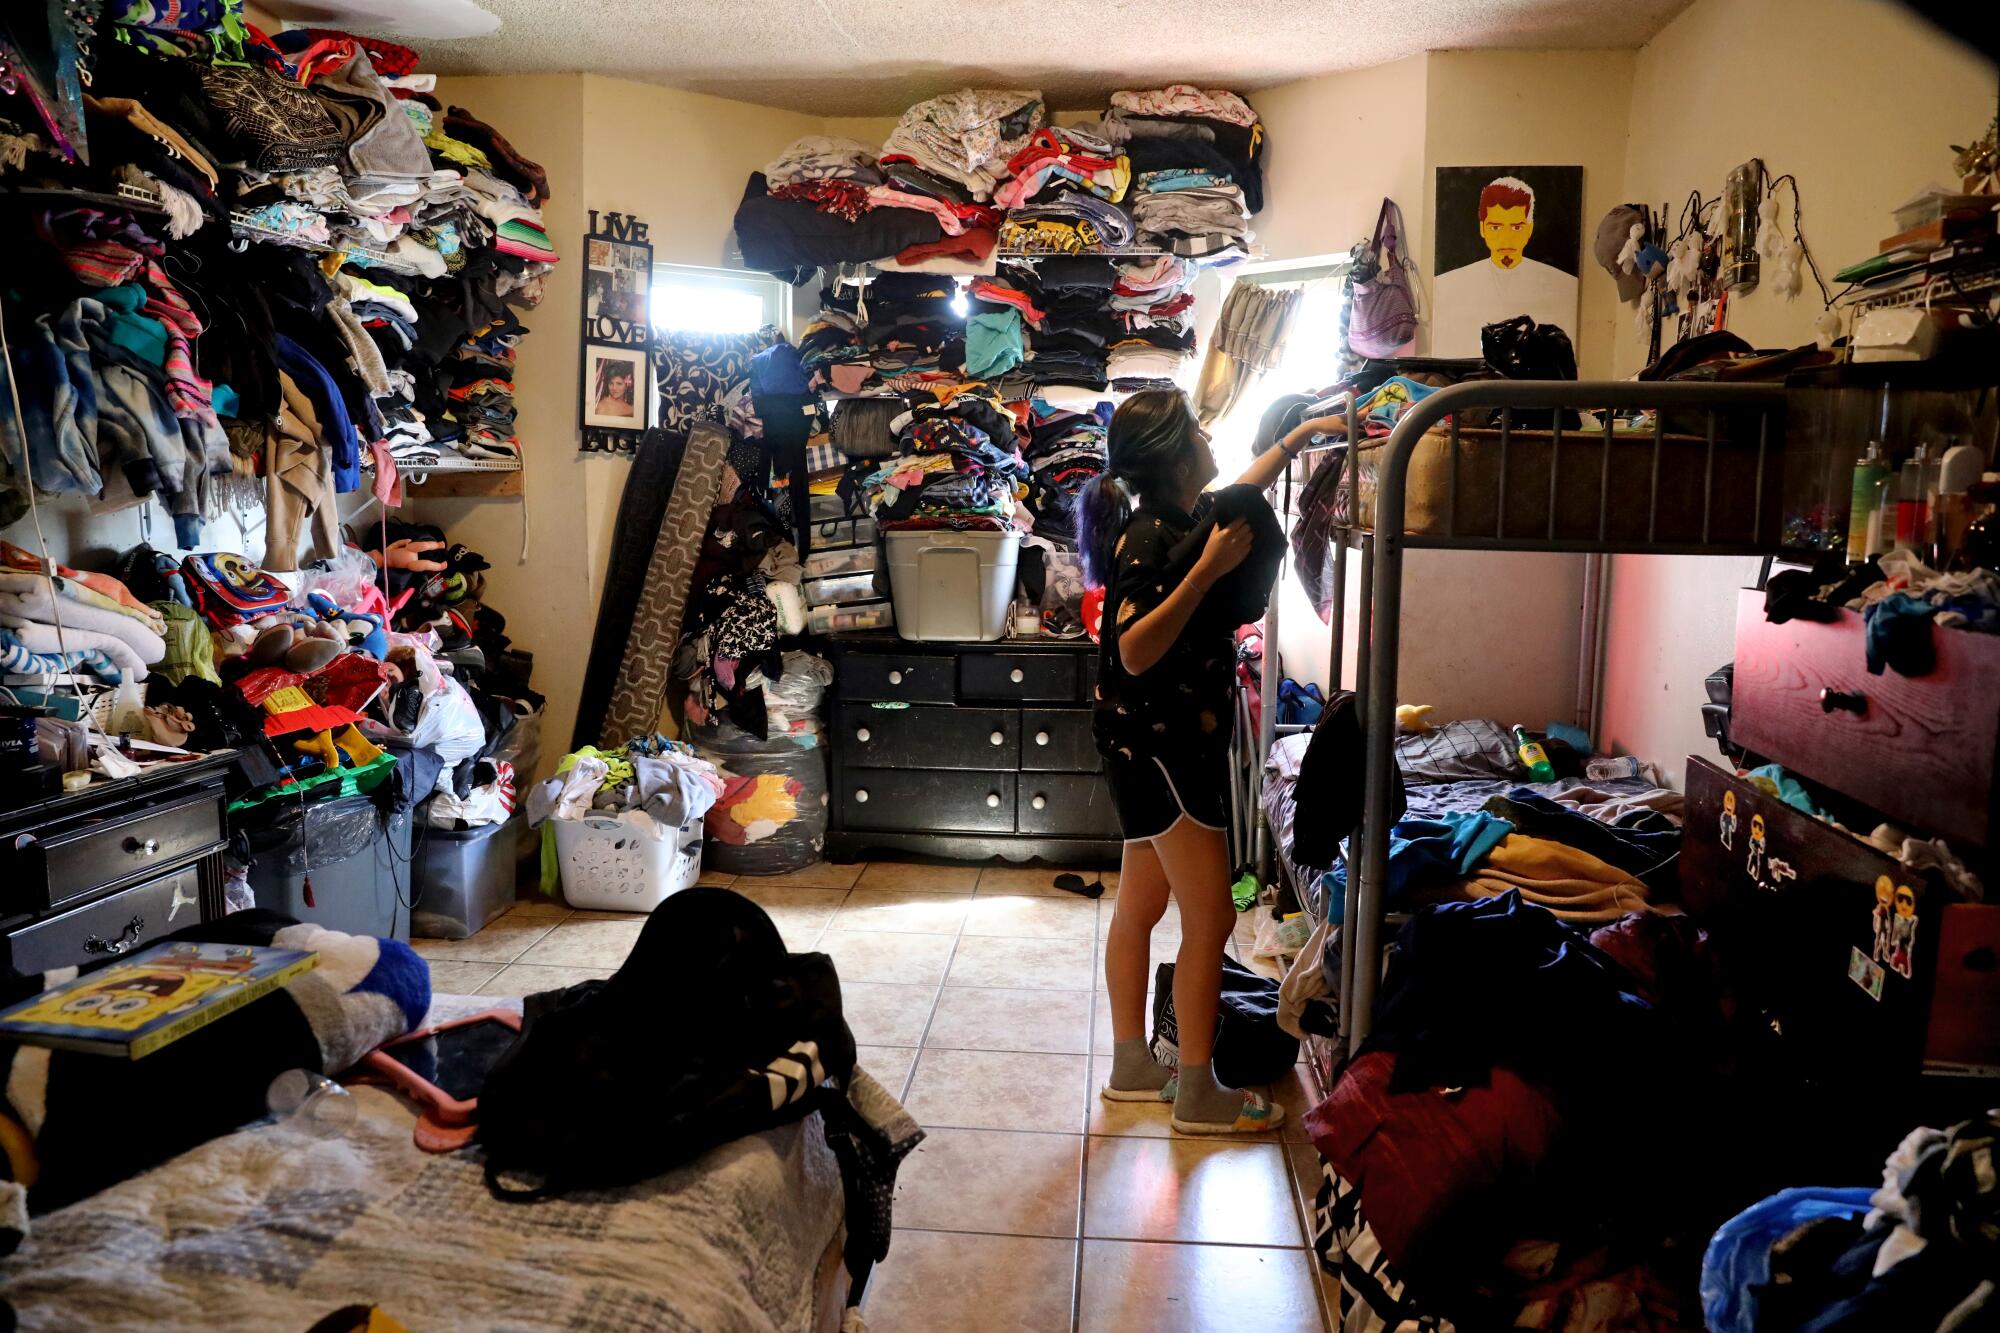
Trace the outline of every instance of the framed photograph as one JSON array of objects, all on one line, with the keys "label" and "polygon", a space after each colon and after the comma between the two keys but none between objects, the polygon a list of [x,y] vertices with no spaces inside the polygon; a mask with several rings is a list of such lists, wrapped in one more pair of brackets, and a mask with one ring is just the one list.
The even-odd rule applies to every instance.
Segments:
[{"label": "framed photograph", "polygon": [[650,294],[652,270],[652,247],[594,235],[586,240],[587,265],[584,279],[585,323],[588,338],[596,341],[630,343],[644,341],[650,332]]},{"label": "framed photograph", "polygon": [[649,396],[649,355],[646,348],[587,343],[584,352],[582,425],[588,428],[639,432],[647,427]]},{"label": "framed photograph", "polygon": [[637,446],[651,418],[650,352],[653,339],[650,305],[653,276],[653,253],[647,224],[630,214],[591,210],[585,241],[584,307],[582,313],[579,407],[580,447],[585,452],[629,453]]}]

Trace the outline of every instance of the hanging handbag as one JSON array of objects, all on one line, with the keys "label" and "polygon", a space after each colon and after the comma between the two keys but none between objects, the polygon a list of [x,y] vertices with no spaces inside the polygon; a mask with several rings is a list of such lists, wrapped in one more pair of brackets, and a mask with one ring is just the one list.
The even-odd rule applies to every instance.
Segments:
[{"label": "hanging handbag", "polygon": [[1415,337],[1419,322],[1409,262],[1400,240],[1400,211],[1392,199],[1384,197],[1371,242],[1355,246],[1350,256],[1347,344],[1354,355],[1372,359],[1392,356]]}]

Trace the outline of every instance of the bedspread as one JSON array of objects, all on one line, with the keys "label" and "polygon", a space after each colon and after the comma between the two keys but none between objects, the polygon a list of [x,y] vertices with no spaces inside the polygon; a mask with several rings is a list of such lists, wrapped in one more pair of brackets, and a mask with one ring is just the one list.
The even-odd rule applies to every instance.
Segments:
[{"label": "bedspread", "polygon": [[842,1228],[842,1179],[816,1117],[726,1144],[694,1162],[632,1188],[577,1193],[535,1205],[503,1203],[488,1195],[477,1156],[423,1154],[412,1144],[413,1113],[384,1090],[361,1086],[356,1124],[342,1137],[321,1141],[287,1125],[260,1125],[220,1138],[82,1201],[37,1219],[28,1242],[0,1264],[0,1293],[15,1306],[21,1329],[305,1328],[342,1305],[372,1301],[412,1328],[791,1330],[814,1326],[815,1270]]}]

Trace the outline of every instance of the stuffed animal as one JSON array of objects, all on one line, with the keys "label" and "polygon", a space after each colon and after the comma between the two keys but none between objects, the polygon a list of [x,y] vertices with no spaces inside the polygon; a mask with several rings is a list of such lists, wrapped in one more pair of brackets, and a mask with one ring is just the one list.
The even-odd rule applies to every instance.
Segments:
[{"label": "stuffed animal", "polygon": [[330,595],[316,591],[308,594],[307,603],[322,620],[345,635],[348,647],[380,660],[387,656],[388,640],[383,618],[373,613],[343,609]]},{"label": "stuffed animal", "polygon": [[1635,221],[1629,227],[1627,240],[1616,257],[1617,267],[1623,272],[1636,274],[1639,270],[1637,260],[1642,244],[1645,231],[1644,224]]},{"label": "stuffed animal", "polygon": [[1797,238],[1787,236],[1779,219],[1778,202],[1774,193],[1767,193],[1759,206],[1759,230],[1756,248],[1765,265],[1763,279],[1767,289],[1787,299],[1795,298],[1801,289],[1803,250]]}]

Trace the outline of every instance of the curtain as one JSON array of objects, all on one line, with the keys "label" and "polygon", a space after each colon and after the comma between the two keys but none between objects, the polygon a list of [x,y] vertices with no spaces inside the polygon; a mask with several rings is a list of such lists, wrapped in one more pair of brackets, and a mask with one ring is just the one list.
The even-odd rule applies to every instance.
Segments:
[{"label": "curtain", "polygon": [[1221,311],[1194,395],[1197,416],[1204,428],[1212,427],[1233,406],[1249,383],[1280,362],[1285,341],[1302,299],[1302,289],[1295,287],[1280,290],[1242,281],[1235,283]]}]

